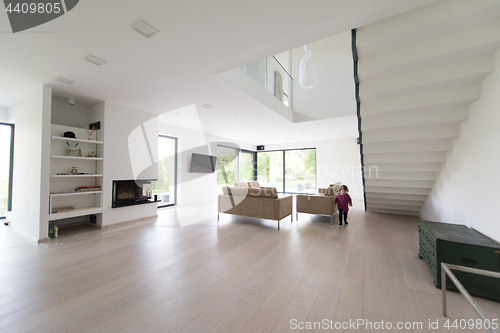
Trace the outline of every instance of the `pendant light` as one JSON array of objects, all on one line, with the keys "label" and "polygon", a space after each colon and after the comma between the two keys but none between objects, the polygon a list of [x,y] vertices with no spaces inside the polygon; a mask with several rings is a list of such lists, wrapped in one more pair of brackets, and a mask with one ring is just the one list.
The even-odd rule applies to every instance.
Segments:
[{"label": "pendant light", "polygon": [[300,63],[299,81],[299,85],[304,89],[310,89],[316,87],[319,81],[317,74],[310,72],[307,68],[307,63],[311,56],[312,56],[312,51],[308,50],[308,46],[307,44],[303,46],[306,52],[305,56],[302,59]]}]

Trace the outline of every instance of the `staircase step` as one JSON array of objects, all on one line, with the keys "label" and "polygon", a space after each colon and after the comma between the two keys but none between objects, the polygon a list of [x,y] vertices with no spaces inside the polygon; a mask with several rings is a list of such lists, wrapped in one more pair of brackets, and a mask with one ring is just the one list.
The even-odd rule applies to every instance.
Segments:
[{"label": "staircase step", "polygon": [[404,152],[421,152],[444,151],[450,151],[452,148],[452,139],[438,139],[436,140],[426,140],[404,141],[387,142],[373,143],[363,143],[363,153],[365,156],[369,154]]},{"label": "staircase step", "polygon": [[463,107],[447,108],[440,108],[428,109],[420,111],[408,110],[403,110],[396,113],[381,114],[376,117],[367,117],[362,119],[362,129],[363,133],[376,130],[394,129],[400,127],[408,127],[421,125],[455,123],[460,123],[468,119],[468,106],[461,106]]},{"label": "staircase step", "polygon": [[370,179],[365,178],[365,186],[370,187],[398,188],[412,188],[433,189],[435,181],[411,180],[394,180],[374,179]]},{"label": "staircase step", "polygon": [[486,56],[432,67],[371,80],[365,79],[360,86],[360,97],[362,102],[370,100],[374,100],[412,93],[435,90],[454,86],[480,82],[493,71],[494,67],[493,56]]},{"label": "staircase step", "polygon": [[369,154],[364,155],[364,162],[372,165],[378,163],[401,163],[424,162],[446,162],[446,152],[410,152],[408,153],[391,153]]},{"label": "staircase step", "polygon": [[493,54],[500,44],[500,22],[492,22],[481,26],[426,40],[401,47],[394,46],[395,48],[390,49],[365,57],[361,54],[358,54],[359,58],[358,63],[358,75],[361,80],[392,75],[400,73],[407,72],[457,61],[469,59],[484,55]]},{"label": "staircase step", "polygon": [[368,26],[359,28],[357,34],[357,50],[359,55],[366,56],[377,53],[386,49],[389,45],[393,47],[401,47],[413,43],[436,37],[438,35],[446,35],[467,28],[484,24],[484,23],[498,20],[500,13],[500,3],[495,0],[452,0],[450,1],[443,1],[377,22]]},{"label": "staircase step", "polygon": [[447,108],[459,106],[467,106],[480,97],[480,84],[470,84],[464,85],[417,93],[388,98],[381,100],[368,101],[361,104],[361,116],[362,120],[372,116],[378,115],[389,112],[408,110]]},{"label": "staircase step", "polygon": [[363,144],[367,143],[390,142],[401,141],[418,140],[441,139],[449,139],[457,137],[460,135],[460,129],[459,124],[449,124],[441,125],[434,125],[406,128],[396,128],[391,130],[377,131],[370,131],[366,133],[363,133],[362,140]]}]

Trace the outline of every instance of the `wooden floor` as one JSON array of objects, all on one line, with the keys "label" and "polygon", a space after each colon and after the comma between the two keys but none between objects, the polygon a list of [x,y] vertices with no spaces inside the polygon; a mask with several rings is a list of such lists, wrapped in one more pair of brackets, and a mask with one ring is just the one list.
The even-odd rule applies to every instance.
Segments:
[{"label": "wooden floor", "polygon": [[[417,218],[371,213],[356,209],[349,212],[349,226],[330,225],[330,218],[299,213],[299,221],[282,220],[280,232],[276,227],[276,222],[222,215],[218,226],[215,218],[181,228],[174,208],[160,211],[158,221],[101,231],[83,228],[61,229],[59,239],[43,244],[34,244],[16,232],[12,226],[0,228],[0,332],[275,332],[300,331],[293,323],[331,321],[341,323],[363,319],[373,323],[421,322],[424,329],[392,330],[402,332],[487,332],[479,329],[442,329],[445,319],[441,314],[441,291],[433,287],[431,274],[422,260],[417,258],[418,248]],[[478,319],[477,315],[460,294],[448,291],[448,311],[450,319]],[[490,318],[500,318],[500,304],[477,298],[479,304]],[[356,328],[352,329],[304,329],[303,332],[385,332],[391,330]],[[428,329],[429,322],[439,321],[439,330]]]}]

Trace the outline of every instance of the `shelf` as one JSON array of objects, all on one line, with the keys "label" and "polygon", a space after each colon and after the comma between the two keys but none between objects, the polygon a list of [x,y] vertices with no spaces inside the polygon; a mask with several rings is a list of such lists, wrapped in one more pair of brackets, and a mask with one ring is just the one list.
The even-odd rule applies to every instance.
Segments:
[{"label": "shelf", "polygon": [[88,177],[100,177],[104,176],[101,174],[97,174],[79,175],[74,175],[68,174],[66,175],[51,175],[51,178],[68,178],[75,177],[73,178]]},{"label": "shelf", "polygon": [[85,208],[81,208],[57,213],[53,213],[49,214],[49,221],[57,220],[75,217],[88,215],[102,213],[102,208],[96,207],[89,207]]},{"label": "shelf", "polygon": [[86,143],[95,144],[103,144],[103,142],[101,141],[87,140],[70,138],[57,136],[52,136],[52,139],[57,140],[67,141],[72,142]]},{"label": "shelf", "polygon": [[103,192],[101,191],[88,191],[86,192],[76,192],[58,193],[54,193],[49,195],[52,197],[57,197],[70,196],[79,195],[96,194],[100,194]]},{"label": "shelf", "polygon": [[55,155],[51,155],[51,158],[58,159],[64,159],[81,160],[103,160],[103,158],[99,157],[85,157],[71,156]]}]

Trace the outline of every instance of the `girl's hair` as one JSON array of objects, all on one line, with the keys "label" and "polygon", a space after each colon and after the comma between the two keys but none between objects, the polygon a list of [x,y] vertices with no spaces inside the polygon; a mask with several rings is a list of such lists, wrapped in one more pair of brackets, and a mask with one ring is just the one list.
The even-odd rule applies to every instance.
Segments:
[{"label": "girl's hair", "polygon": [[342,190],[347,193],[349,192],[349,190],[347,186],[345,185],[341,185],[341,190]]}]

